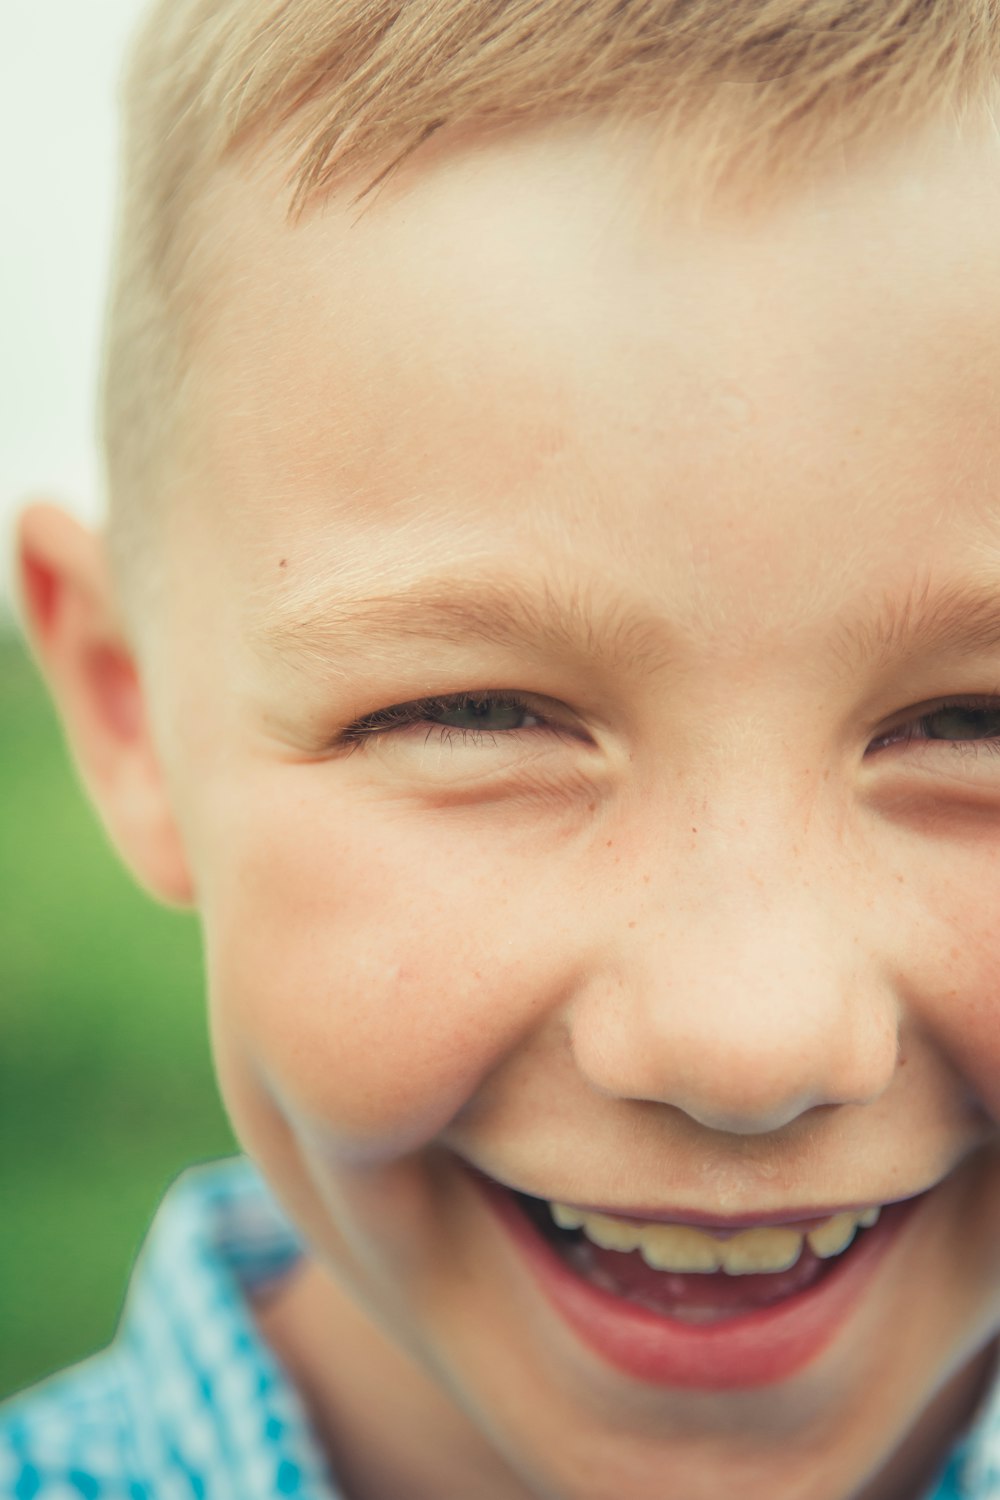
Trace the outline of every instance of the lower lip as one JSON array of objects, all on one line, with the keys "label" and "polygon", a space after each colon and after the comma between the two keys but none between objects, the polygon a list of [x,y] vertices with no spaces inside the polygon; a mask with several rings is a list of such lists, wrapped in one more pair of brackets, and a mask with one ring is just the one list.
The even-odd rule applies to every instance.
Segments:
[{"label": "lower lip", "polygon": [[587,1347],[616,1369],[647,1384],[705,1390],[747,1389],[776,1383],[798,1374],[822,1353],[849,1319],[905,1224],[925,1195],[883,1209],[879,1221],[816,1285],[772,1306],[712,1324],[691,1324],[668,1318],[594,1286],[573,1271],[523,1214],[510,1192],[476,1174],[475,1181],[521,1253],[551,1305]]}]

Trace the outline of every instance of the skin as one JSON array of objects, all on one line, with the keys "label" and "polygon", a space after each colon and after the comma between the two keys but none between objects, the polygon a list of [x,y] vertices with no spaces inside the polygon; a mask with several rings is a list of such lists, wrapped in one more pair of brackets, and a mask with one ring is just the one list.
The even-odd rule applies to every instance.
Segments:
[{"label": "skin", "polygon": [[[91,791],[135,875],[164,900],[197,905],[204,923],[213,1038],[224,1097],[242,1139],[309,1240],[313,1253],[258,1317],[298,1381],[350,1495],[558,1500],[715,1500],[906,1500],[919,1494],[991,1376],[1000,1321],[999,763],[983,711],[958,743],[929,737],[927,717],[943,698],[1000,692],[1000,639],[931,645],[926,633],[960,589],[1000,590],[998,374],[1000,166],[995,138],[936,134],[870,155],[764,206],[689,203],[661,189],[642,133],[552,125],[445,143],[417,157],[359,218],[347,191],[292,229],[268,163],[229,172],[213,205],[220,286],[196,368],[191,481],[162,540],[163,599],[137,645],[122,628],[99,543],[51,506],[30,509],[21,526],[26,615]],[[536,1195],[597,1205],[749,1214],[889,1201],[936,1185],[834,1343],[781,1387],[714,1393],[648,1388],[605,1367],[560,1324],[468,1180],[465,1163]],[[529,727],[466,737],[425,722],[346,749],[344,731],[361,716],[426,695],[493,689],[526,697]],[[511,643],[465,627],[453,640],[415,603],[386,624],[386,601],[431,579],[444,599],[525,591],[558,622]]]}]

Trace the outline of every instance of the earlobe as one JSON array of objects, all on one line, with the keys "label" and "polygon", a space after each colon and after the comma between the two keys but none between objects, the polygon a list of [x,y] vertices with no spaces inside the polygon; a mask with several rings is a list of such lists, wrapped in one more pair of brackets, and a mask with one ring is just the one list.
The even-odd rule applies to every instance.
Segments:
[{"label": "earlobe", "polygon": [[38,503],[27,507],[19,521],[17,543],[20,591],[26,634],[56,705],[79,772],[114,845],[139,882],[158,899],[174,905],[191,905],[192,884],[161,768],[151,739],[140,670],[122,625],[101,539],[56,506]]}]

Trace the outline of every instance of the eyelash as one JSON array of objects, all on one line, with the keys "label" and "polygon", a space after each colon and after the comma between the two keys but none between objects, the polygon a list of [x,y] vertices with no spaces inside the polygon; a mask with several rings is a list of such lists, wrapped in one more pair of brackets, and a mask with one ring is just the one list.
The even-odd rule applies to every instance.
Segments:
[{"label": "eyelash", "polygon": [[917,743],[947,745],[953,750],[967,756],[1000,755],[1000,733],[976,738],[948,738],[917,734],[917,729],[939,715],[956,712],[972,715],[981,714],[1000,715],[1000,695],[974,697],[959,697],[941,700],[933,708],[902,723],[872,742],[869,751]]},{"label": "eyelash", "polygon": [[[482,744],[484,736],[560,732],[560,726],[543,718],[519,694],[501,690],[489,690],[428,697],[390,706],[365,716],[348,726],[341,735],[341,741],[352,748],[420,723],[428,724],[427,739],[431,738],[437,728],[439,742],[449,744],[453,742]],[[537,725],[506,730],[471,728],[442,724],[434,720],[433,715],[484,707],[488,708],[507,707],[523,711],[527,715],[542,721]]]},{"label": "eyelash", "polygon": [[[533,710],[522,695],[503,690],[485,690],[428,697],[386,707],[355,721],[340,736],[341,742],[352,749],[421,723],[427,725],[427,740],[436,734],[440,743],[481,744],[488,735],[492,744],[497,736],[564,732],[561,726]],[[1000,734],[967,739],[951,739],[918,734],[917,730],[939,715],[950,712],[973,714],[1000,714],[999,695],[984,697],[958,697],[940,701],[930,710],[906,721],[871,742],[868,752],[917,743],[948,745],[966,755],[1000,755]],[[433,715],[473,709],[488,710],[503,707],[515,709],[537,720],[537,724],[501,729],[476,728],[442,724]]]}]

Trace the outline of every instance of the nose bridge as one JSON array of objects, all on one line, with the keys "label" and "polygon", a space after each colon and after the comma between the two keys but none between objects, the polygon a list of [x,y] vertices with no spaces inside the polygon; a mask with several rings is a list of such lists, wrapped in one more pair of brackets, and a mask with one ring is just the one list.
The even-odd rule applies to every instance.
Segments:
[{"label": "nose bridge", "polygon": [[789,777],[773,782],[769,794],[690,798],[686,820],[671,819],[671,826],[648,824],[629,863],[635,873],[620,884],[622,908],[607,910],[615,931],[607,936],[611,967],[596,978],[574,1008],[571,1027],[576,1064],[602,1093],[668,1102],[710,1128],[742,1134],[771,1132],[818,1105],[872,1102],[886,1089],[894,1073],[898,1046],[896,1000],[877,962],[864,921],[866,897],[839,856],[840,835],[810,792]]}]

